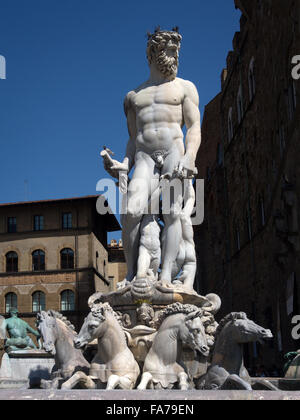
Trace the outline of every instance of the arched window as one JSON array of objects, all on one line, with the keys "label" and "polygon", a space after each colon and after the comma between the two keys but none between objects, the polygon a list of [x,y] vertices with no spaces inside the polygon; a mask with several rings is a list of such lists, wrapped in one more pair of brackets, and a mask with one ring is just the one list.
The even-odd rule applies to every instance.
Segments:
[{"label": "arched window", "polygon": [[264,199],[261,195],[259,198],[258,207],[258,226],[260,229],[264,227],[266,223],[265,208]]},{"label": "arched window", "polygon": [[248,75],[249,93],[249,97],[251,103],[256,93],[256,87],[254,71],[254,58],[252,58],[249,67]]},{"label": "arched window", "polygon": [[18,272],[18,256],[16,252],[10,252],[6,254],[6,272],[9,273],[14,272]]},{"label": "arched window", "polygon": [[243,118],[244,114],[243,102],[242,93],[242,86],[240,85],[237,98],[237,104],[238,116],[238,120],[239,124],[240,124]]},{"label": "arched window", "polygon": [[60,254],[61,254],[61,269],[74,269],[74,252],[72,249],[66,248],[62,250]]},{"label": "arched window", "polygon": [[236,223],[234,227],[235,245],[235,251],[239,252],[241,249],[241,239],[239,225],[237,224]]},{"label": "arched window", "polygon": [[233,138],[234,134],[233,129],[232,112],[232,108],[230,108],[228,115],[228,140],[230,143]]},{"label": "arched window", "polygon": [[5,297],[5,309],[6,313],[8,313],[13,309],[17,309],[18,302],[17,301],[17,296],[16,294],[11,292],[12,293],[8,293]]},{"label": "arched window", "polygon": [[33,312],[37,312],[44,311],[46,308],[46,302],[45,295],[44,293],[40,291],[37,291],[33,293],[32,298],[32,310]]},{"label": "arched window", "polygon": [[71,311],[75,310],[75,295],[73,291],[69,290],[64,290],[61,294],[61,311]]},{"label": "arched window", "polygon": [[45,252],[42,250],[37,250],[32,253],[32,270],[35,271],[45,271]]},{"label": "arched window", "polygon": [[245,222],[245,234],[246,240],[247,242],[252,240],[252,221],[251,214],[247,209],[246,213]]}]

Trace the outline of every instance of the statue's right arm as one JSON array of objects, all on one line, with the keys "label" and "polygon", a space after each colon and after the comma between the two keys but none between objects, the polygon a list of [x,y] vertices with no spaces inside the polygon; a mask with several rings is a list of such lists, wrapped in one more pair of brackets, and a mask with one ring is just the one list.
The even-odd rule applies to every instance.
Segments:
[{"label": "statue's right arm", "polygon": [[131,99],[134,93],[133,92],[129,92],[126,97],[124,103],[124,108],[125,114],[127,118],[127,124],[129,135],[129,139],[127,145],[126,151],[126,155],[123,162],[124,164],[128,165],[128,174],[133,167],[135,162],[136,146],[137,127],[136,126],[136,115],[134,107],[133,107]]}]

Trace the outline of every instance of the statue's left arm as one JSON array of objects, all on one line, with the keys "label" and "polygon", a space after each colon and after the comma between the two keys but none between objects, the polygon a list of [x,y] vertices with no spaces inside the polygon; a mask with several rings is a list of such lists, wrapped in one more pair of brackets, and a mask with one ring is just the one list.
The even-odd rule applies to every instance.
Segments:
[{"label": "statue's left arm", "polygon": [[194,172],[195,168],[195,164],[196,158],[201,142],[201,127],[199,105],[199,98],[197,90],[194,84],[188,81],[183,81],[184,93],[183,108],[183,112],[184,122],[186,126],[187,130],[185,144],[186,151],[184,156],[181,160],[178,167],[178,171],[184,171],[184,175],[189,175]]}]

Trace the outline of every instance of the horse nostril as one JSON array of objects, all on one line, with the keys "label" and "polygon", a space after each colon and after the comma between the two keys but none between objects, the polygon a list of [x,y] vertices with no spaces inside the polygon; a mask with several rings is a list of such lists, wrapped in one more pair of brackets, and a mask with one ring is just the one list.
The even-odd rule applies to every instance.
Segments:
[{"label": "horse nostril", "polygon": [[203,353],[207,353],[209,350],[209,349],[207,346],[203,346],[202,345],[201,350]]}]

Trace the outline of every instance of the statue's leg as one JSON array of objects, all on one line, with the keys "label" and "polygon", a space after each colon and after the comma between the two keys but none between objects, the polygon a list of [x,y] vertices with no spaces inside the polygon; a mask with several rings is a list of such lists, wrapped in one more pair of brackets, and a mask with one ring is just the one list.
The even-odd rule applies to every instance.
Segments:
[{"label": "statue's leg", "polygon": [[62,384],[61,388],[62,390],[66,390],[73,389],[76,385],[80,384],[80,386],[84,389],[95,389],[96,385],[94,381],[88,376],[83,372],[77,372],[67,381]]},{"label": "statue's leg", "polygon": [[174,206],[172,204],[171,214],[167,215],[164,215],[164,220],[165,224],[164,231],[164,240],[162,246],[162,271],[160,277],[160,281],[164,284],[171,284],[172,280],[172,272],[174,267],[174,263],[178,255],[179,245],[182,239],[182,230],[180,218],[176,213]]},{"label": "statue's leg", "polygon": [[185,250],[185,258],[182,270],[183,270],[180,280],[183,282],[186,288],[193,290],[193,287],[196,274],[197,264],[196,253],[195,248],[194,237],[194,233],[192,223],[190,217],[182,217],[181,223],[182,221],[182,232]]},{"label": "statue's leg", "polygon": [[146,278],[147,276],[147,274],[151,264],[151,257],[148,250],[143,246],[140,246],[139,248],[138,267],[137,274],[137,278]]},{"label": "statue's leg", "polygon": [[178,375],[179,383],[180,390],[185,390],[185,391],[189,389],[188,376],[185,372],[182,372]]},{"label": "statue's leg", "polygon": [[145,372],[142,376],[141,382],[137,388],[139,390],[146,390],[149,384],[149,383],[152,379],[152,374],[148,372]]},{"label": "statue's leg", "polygon": [[[161,284],[171,284],[173,267],[178,255],[179,245],[182,240],[182,228],[180,216],[183,202],[183,182],[178,179],[171,180],[171,184],[166,184],[166,188],[162,190],[163,206],[167,206],[163,215],[165,225],[163,233],[162,256],[162,271],[160,277]],[[168,174],[173,175],[174,171],[180,160],[181,154],[179,150],[175,149],[167,157],[163,168],[162,175]],[[170,197],[170,202],[167,203],[166,197]],[[170,187],[170,191],[166,191],[168,187]]]},{"label": "statue's leg", "polygon": [[111,375],[108,379],[106,390],[112,390],[116,388],[120,383],[120,376],[116,375]]},{"label": "statue's leg", "polygon": [[123,246],[128,270],[126,279],[130,282],[136,276],[140,237],[140,224],[144,214],[147,210],[149,199],[153,190],[154,190],[158,184],[158,180],[159,176],[155,169],[155,164],[151,157],[143,153],[139,153],[136,159],[135,170],[131,181],[128,187],[126,214],[121,215]]},{"label": "statue's leg", "polygon": [[251,391],[252,389],[251,385],[247,382],[242,379],[237,375],[233,374],[234,375],[229,375],[225,381],[219,389],[222,390],[246,390]]},{"label": "statue's leg", "polygon": [[127,376],[124,376],[120,377],[120,385],[119,383],[120,388],[126,390],[130,390],[134,388],[136,380]]},{"label": "statue's leg", "polygon": [[58,389],[59,387],[59,382],[60,378],[56,378],[52,380],[47,380],[41,379],[40,386],[41,389]]},{"label": "statue's leg", "polygon": [[32,339],[28,336],[26,337],[27,343],[27,347],[35,349],[37,349],[37,348]]}]

